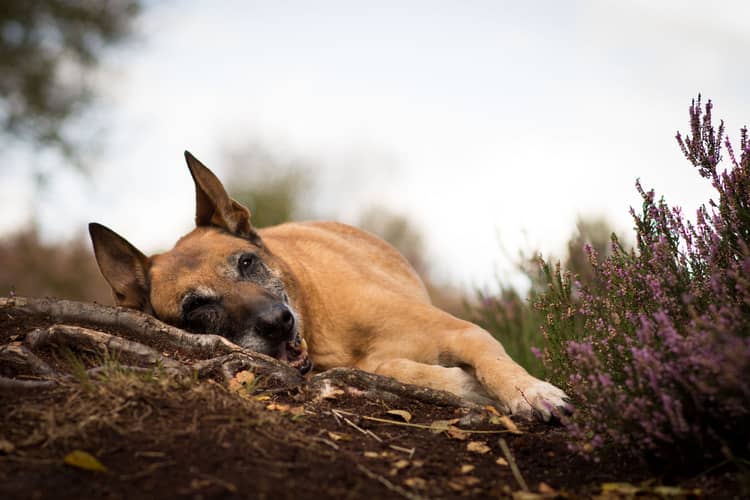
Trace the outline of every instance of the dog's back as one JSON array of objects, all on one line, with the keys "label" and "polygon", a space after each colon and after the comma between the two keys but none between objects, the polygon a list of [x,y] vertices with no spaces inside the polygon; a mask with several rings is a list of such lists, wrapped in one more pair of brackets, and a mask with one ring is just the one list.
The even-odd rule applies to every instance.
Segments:
[{"label": "dog's back", "polygon": [[429,303],[429,296],[423,283],[410,264],[398,251],[385,241],[365,231],[341,223],[317,222],[288,223],[263,229],[259,232],[269,250],[287,263],[298,279],[308,275],[307,286],[323,286],[339,288],[343,294],[349,291],[359,295],[363,282],[372,287],[416,300]]}]

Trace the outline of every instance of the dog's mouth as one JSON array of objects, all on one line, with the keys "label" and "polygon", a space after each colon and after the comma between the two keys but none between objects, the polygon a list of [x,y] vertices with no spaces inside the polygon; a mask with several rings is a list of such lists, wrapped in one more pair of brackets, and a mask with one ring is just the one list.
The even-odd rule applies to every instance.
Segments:
[{"label": "dog's mouth", "polygon": [[298,333],[293,339],[282,344],[279,348],[276,358],[287,363],[294,368],[300,371],[303,375],[309,372],[312,368],[312,362],[309,357],[306,342]]}]

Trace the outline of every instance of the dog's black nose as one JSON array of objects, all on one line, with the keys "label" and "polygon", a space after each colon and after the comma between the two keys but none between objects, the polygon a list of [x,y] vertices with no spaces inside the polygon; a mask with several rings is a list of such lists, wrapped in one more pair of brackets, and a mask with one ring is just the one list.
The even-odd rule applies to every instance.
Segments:
[{"label": "dog's black nose", "polygon": [[289,340],[293,332],[295,321],[293,314],[285,304],[276,304],[259,315],[256,320],[256,329],[259,334],[271,340]]}]

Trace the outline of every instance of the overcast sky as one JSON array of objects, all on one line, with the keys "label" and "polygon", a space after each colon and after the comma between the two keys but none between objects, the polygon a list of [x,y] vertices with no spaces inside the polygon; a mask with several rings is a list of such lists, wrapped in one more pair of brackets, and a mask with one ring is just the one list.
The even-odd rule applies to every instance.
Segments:
[{"label": "overcast sky", "polygon": [[[63,238],[82,232],[91,219],[106,224],[148,253],[167,249],[192,223],[194,194],[181,152],[187,148],[220,175],[228,173],[222,163],[225,146],[260,141],[283,159],[302,159],[322,167],[315,174],[322,197],[314,210],[353,223],[364,208],[381,203],[410,215],[426,234],[429,253],[444,277],[464,286],[492,284],[495,274],[511,267],[499,247],[513,255],[520,249],[560,253],[579,215],[606,216],[620,232],[630,232],[628,206],[640,204],[633,184],[636,178],[691,214],[712,192],[682,157],[673,139],[676,129],[686,130],[689,101],[699,92],[714,101],[716,114],[724,118],[731,136],[750,121],[750,2],[633,1],[531,2],[383,2],[314,2],[182,1],[150,6],[139,21],[137,42],[107,57],[101,84],[107,128],[102,155],[88,181],[72,173],[55,174],[43,200],[36,200],[27,169],[0,169],[0,233],[22,225],[34,208],[47,238]],[[5,161],[23,161],[23,153],[8,151]]]}]

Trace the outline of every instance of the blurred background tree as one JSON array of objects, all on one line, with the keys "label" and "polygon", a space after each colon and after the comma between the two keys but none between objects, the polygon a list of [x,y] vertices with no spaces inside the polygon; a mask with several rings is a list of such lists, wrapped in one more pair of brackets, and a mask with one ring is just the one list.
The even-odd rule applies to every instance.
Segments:
[{"label": "blurred background tree", "polygon": [[303,160],[283,158],[266,145],[258,142],[249,142],[240,146],[226,147],[223,164],[230,172],[227,184],[232,197],[250,209],[252,223],[257,229],[295,220],[315,219],[312,206],[312,199],[315,188],[312,174],[315,166]]},{"label": "blurred background tree", "polygon": [[0,239],[0,296],[14,293],[25,296],[51,296],[86,301],[95,301],[107,304],[112,303],[110,288],[99,272],[87,237],[80,235],[68,241],[52,243],[46,243],[41,240],[36,225]]},{"label": "blurred background tree", "polygon": [[[69,0],[3,0],[0,4],[0,142],[4,149],[15,145],[25,147],[36,155],[42,152],[55,152],[64,158],[60,165],[84,166],[85,153],[91,145],[70,131],[70,125],[92,106],[96,93],[96,72],[104,50],[120,45],[131,36],[133,24],[142,7],[142,0],[73,1]],[[0,294],[14,293],[38,296],[48,295],[83,300],[110,301],[109,287],[98,272],[87,238],[80,234],[68,241],[43,242],[33,216],[24,229],[0,239]],[[39,190],[44,181],[43,174],[29,169]],[[0,168],[11,168],[6,161]],[[87,132],[94,128],[87,124]]]},{"label": "blurred background tree", "polygon": [[66,0],[3,0],[0,4],[0,140],[17,139],[45,149],[54,149],[71,162],[80,164],[79,150],[85,146],[65,132],[65,125],[80,114],[90,104],[95,93],[93,76],[103,50],[121,43],[131,34],[133,21],[141,9],[141,0],[74,1]]}]

